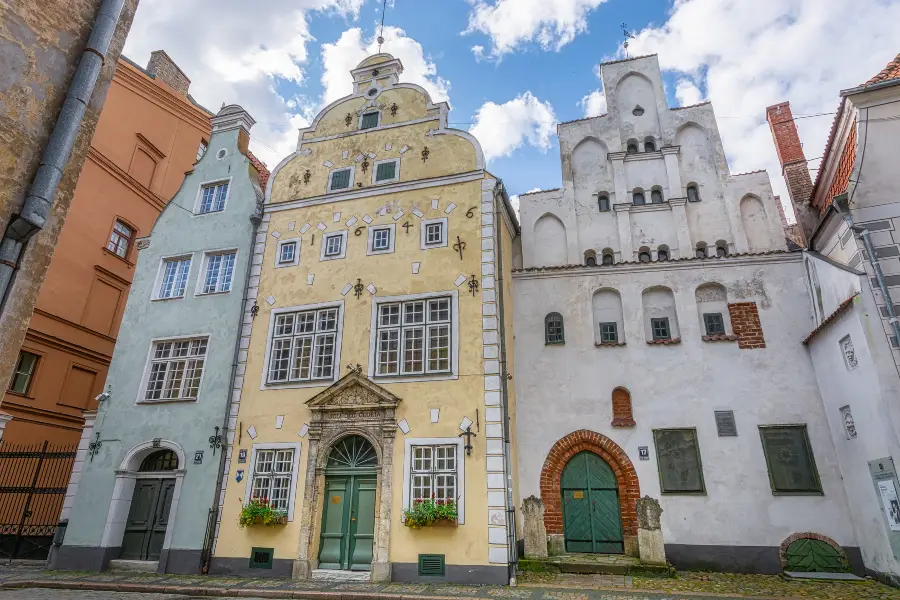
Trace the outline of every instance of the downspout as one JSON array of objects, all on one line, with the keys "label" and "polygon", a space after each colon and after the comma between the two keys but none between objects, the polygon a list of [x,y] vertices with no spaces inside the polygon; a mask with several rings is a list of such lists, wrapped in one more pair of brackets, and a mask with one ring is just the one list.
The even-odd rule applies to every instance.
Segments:
[{"label": "downspout", "polygon": [[508,577],[510,586],[516,586],[517,545],[515,505],[513,500],[510,421],[509,414],[508,373],[506,356],[505,315],[504,303],[502,238],[499,232],[503,219],[500,204],[506,194],[502,180],[498,180],[494,193],[495,214],[494,219],[495,227],[498,231],[496,249],[497,264],[496,287],[498,295],[497,303],[498,307],[500,352],[501,403],[503,415],[504,462],[507,510]]},{"label": "downspout", "polygon": [[247,294],[253,265],[253,250],[259,226],[262,220],[262,208],[249,218],[253,226],[249,253],[244,282],[244,294],[238,319],[238,325],[233,354],[233,359],[226,401],[226,407],[222,431],[225,441],[222,448],[212,506],[209,515],[214,518],[207,525],[207,536],[201,556],[201,574],[208,574],[211,562],[212,550],[215,543],[216,525],[218,518],[219,502],[222,491],[225,475],[225,465],[228,454],[233,448],[228,443],[228,437],[231,406],[233,402],[234,383],[236,376],[240,352],[241,332],[249,298]]},{"label": "downspout", "polygon": [[91,33],[42,156],[39,167],[28,191],[20,214],[13,217],[0,241],[0,310],[5,303],[12,279],[24,246],[31,237],[44,228],[52,207],[65,167],[68,162],[89,102],[111,43],[125,0],[103,0],[94,22]]}]

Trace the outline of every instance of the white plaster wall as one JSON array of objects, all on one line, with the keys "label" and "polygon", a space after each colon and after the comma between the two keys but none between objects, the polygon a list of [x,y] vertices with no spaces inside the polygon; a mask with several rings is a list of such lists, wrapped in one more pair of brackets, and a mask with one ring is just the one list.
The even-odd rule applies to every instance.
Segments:
[{"label": "white plaster wall", "polygon": [[[528,451],[519,452],[519,496],[539,495],[540,468],[554,442],[583,427],[610,437],[628,453],[638,473],[642,493],[661,499],[663,531],[666,543],[777,546],[792,532],[818,531],[847,546],[857,546],[837,463],[833,442],[810,359],[799,342],[813,327],[800,256],[737,257],[715,262],[624,265],[593,270],[514,274],[514,303],[518,440],[527,440]],[[771,491],[757,425],[806,423],[825,495],[821,496],[774,496]],[[729,301],[756,301],[768,347],[758,350],[739,350],[736,342],[702,342],[695,289],[708,281],[725,285]],[[652,428],[697,427],[707,492],[705,496],[660,495]],[[641,291],[661,284],[673,289],[683,343],[669,346],[646,345]],[[591,300],[596,289],[616,288],[622,296],[625,347],[595,348]],[[636,428],[612,428],[611,392],[618,385],[631,391]],[[543,317],[553,309],[565,318],[566,345],[544,346]],[[712,412],[721,409],[735,411],[739,437],[718,437]],[[638,461],[638,446],[650,447],[651,460]]]},{"label": "white plaster wall", "polygon": [[[647,157],[639,155],[641,160],[637,160],[627,157],[625,161],[626,189],[630,194],[636,187],[644,190],[646,202],[651,203],[651,188],[658,185],[663,191],[663,197],[666,201],[671,197],[681,197],[685,195],[678,191],[674,192],[669,189],[668,178],[662,153],[656,152]],[[625,202],[631,202],[630,196]]]},{"label": "white plaster wall", "polygon": [[655,251],[659,245],[665,244],[672,248],[677,248],[678,244],[675,232],[675,227],[672,212],[667,205],[655,205],[656,210],[649,208],[643,209],[636,207],[631,212],[632,240],[635,251],[644,245]]}]

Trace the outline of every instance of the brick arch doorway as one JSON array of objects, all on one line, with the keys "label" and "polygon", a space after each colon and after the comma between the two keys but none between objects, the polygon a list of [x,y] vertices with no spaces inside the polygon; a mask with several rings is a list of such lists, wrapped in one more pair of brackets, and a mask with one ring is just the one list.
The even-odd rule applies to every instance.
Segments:
[{"label": "brick arch doorway", "polygon": [[608,437],[590,430],[578,430],[558,440],[547,455],[541,472],[540,491],[545,508],[544,517],[545,526],[552,547],[561,552],[565,551],[565,537],[563,511],[563,474],[571,460],[583,452],[588,452],[597,456],[607,465],[614,475],[617,489],[623,540],[624,554],[637,556],[637,521],[635,505],[640,496],[639,482],[634,466],[624,450]]}]

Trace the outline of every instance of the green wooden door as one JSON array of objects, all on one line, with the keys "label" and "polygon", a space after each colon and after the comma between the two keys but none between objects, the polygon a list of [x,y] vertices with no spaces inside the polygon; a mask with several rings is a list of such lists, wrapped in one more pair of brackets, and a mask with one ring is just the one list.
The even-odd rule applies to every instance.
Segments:
[{"label": "green wooden door", "polygon": [[565,544],[567,552],[624,553],[624,548],[617,480],[614,473],[607,463],[597,455],[586,451],[576,455],[567,464],[563,472],[561,483]]},{"label": "green wooden door", "polygon": [[376,477],[353,477],[353,500],[350,511],[349,538],[349,565],[351,570],[370,570],[373,557],[375,507]]},{"label": "green wooden door", "polygon": [[348,529],[349,514],[350,477],[327,477],[325,483],[325,494],[319,558],[319,567],[326,569],[340,569],[345,568],[345,556],[344,551],[345,533]]}]

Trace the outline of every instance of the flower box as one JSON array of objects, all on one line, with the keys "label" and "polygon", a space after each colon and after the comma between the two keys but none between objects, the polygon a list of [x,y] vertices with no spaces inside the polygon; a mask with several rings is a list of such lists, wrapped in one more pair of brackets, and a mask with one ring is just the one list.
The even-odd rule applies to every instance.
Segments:
[{"label": "flower box", "polygon": [[272,508],[266,498],[254,498],[242,508],[239,518],[239,526],[242,528],[249,525],[261,525],[272,526],[283,525],[287,523],[287,514],[282,510]]},{"label": "flower box", "polygon": [[416,500],[411,508],[404,511],[403,518],[404,525],[413,529],[433,526],[438,527],[458,527],[458,506],[455,500],[447,500],[431,498],[423,500]]}]

